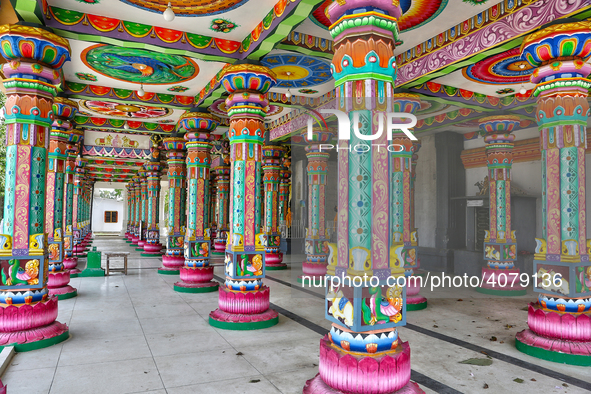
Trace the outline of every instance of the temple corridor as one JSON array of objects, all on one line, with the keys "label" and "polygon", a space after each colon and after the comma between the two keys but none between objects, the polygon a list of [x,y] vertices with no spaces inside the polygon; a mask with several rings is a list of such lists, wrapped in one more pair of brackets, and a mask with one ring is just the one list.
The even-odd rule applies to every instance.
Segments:
[{"label": "temple corridor", "polygon": [[[217,293],[197,294],[175,292],[172,287],[179,277],[156,274],[161,262],[159,258],[146,258],[118,237],[96,237],[93,245],[99,250],[123,251],[130,252],[128,276],[117,274],[96,278],[73,278],[72,283],[79,291],[78,297],[61,301],[58,319],[70,327],[71,339],[45,349],[17,354],[2,379],[12,393],[80,394],[85,393],[129,394],[133,393],[174,394],[220,393],[225,392],[246,394],[301,393],[302,383],[316,375],[318,368],[318,341],[331,327],[324,317],[322,292],[315,295],[291,288],[291,270],[276,271],[267,275],[267,284],[272,289],[271,306],[280,313],[278,325],[264,330],[246,331],[221,330],[208,325],[208,315],[218,304]],[[466,289],[425,291],[429,300],[429,309],[409,313],[407,326],[400,329],[400,337],[413,344],[413,363],[411,379],[419,383],[426,393],[509,393],[522,391],[545,393],[588,393],[591,389],[588,369],[535,359],[516,350],[514,344],[515,334],[527,327],[524,305],[536,297],[530,289],[526,296],[497,299]],[[492,365],[480,366],[459,363],[472,358],[487,359],[486,353],[492,358]],[[24,368],[36,379],[21,379]],[[44,368],[30,369],[31,363],[42,364]],[[218,281],[223,271],[219,266],[215,270]],[[285,256],[300,261],[303,255]],[[489,391],[481,391],[486,383]]]}]

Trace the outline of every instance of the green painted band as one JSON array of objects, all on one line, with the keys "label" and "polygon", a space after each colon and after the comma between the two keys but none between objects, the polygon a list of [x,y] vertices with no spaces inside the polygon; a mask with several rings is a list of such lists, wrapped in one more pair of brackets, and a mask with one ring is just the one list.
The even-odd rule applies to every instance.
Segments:
[{"label": "green painted band", "polygon": [[426,301],[421,303],[415,304],[408,304],[407,302],[406,309],[408,311],[415,311],[422,310],[427,308],[428,302]]},{"label": "green painted band", "polygon": [[278,316],[274,318],[269,320],[259,322],[255,322],[241,323],[220,321],[216,320],[209,316],[209,324],[214,327],[222,329],[233,330],[254,330],[268,328],[273,326],[278,323]]},{"label": "green painted band", "polygon": [[591,366],[591,356],[579,355],[556,352],[532,346],[526,344],[516,339],[515,343],[517,350],[534,357],[558,363],[581,366]]},{"label": "green painted band", "polygon": [[158,269],[158,274],[167,275],[178,275],[180,274],[180,270],[168,270]]},{"label": "green painted band", "polygon": [[286,270],[288,268],[285,264],[285,266],[267,266],[266,265],[265,270],[270,271]]},{"label": "green painted band", "polygon": [[[69,293],[66,293],[57,295],[59,301],[64,300],[72,298],[78,296],[76,288],[75,290]],[[70,277],[72,277],[71,275]]]},{"label": "green painted band", "polygon": [[218,291],[219,285],[216,283],[215,285],[207,287],[191,288],[174,285],[174,291],[184,293],[206,293]]},{"label": "green painted band", "polygon": [[15,352],[26,352],[40,349],[48,347],[57,344],[66,340],[69,338],[69,330],[57,336],[51,338],[45,339],[38,341],[29,343],[17,344],[11,344],[0,347],[0,350],[4,349],[4,347],[9,346],[14,346]]}]

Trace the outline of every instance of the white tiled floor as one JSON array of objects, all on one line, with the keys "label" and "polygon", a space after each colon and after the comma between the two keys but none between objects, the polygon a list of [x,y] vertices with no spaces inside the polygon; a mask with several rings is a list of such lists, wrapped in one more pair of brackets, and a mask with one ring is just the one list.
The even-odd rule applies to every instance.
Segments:
[{"label": "white tiled floor", "polygon": [[[128,276],[117,274],[103,278],[75,278],[71,284],[78,289],[79,297],[60,302],[59,321],[69,324],[71,337],[68,341],[46,349],[17,354],[2,378],[10,394],[121,394],[144,393],[160,394],[219,393],[301,393],[305,381],[315,376],[318,370],[318,346],[320,334],[282,315],[277,326],[257,331],[229,331],[212,328],[208,323],[208,313],[217,307],[217,293],[201,294],[175,293],[172,286],[179,276],[157,275],[160,259],[142,258],[121,239],[97,238],[93,244],[100,250],[123,250],[132,252]],[[534,298],[533,294],[524,297],[492,299],[469,290],[441,290],[431,293],[423,291],[429,299],[429,306],[425,311],[409,312],[408,322],[435,332],[502,353],[538,366],[586,381],[591,380],[591,369],[556,364],[532,358],[517,351],[514,346],[515,333],[525,328],[527,315],[523,308]],[[458,363],[470,357],[486,357],[481,353],[409,328],[400,328],[400,336],[411,344],[413,370],[460,393],[583,393],[587,391],[573,385],[563,386],[563,382],[514,364],[494,359],[492,366],[482,367]],[[271,302],[327,330],[331,327],[323,315],[323,300],[269,279],[265,282],[271,289]],[[286,271],[268,271],[268,276],[294,284],[298,272]],[[216,274],[222,275],[222,267],[216,267]],[[294,256],[294,261],[301,261],[303,256]],[[513,382],[515,378],[523,379],[524,383]],[[427,393],[437,392],[423,386]],[[498,341],[489,340],[494,334]]]}]

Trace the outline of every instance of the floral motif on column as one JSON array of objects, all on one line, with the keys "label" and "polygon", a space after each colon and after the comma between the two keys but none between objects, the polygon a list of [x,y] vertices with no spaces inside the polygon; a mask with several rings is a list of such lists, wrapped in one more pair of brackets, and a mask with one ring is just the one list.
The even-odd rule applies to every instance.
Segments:
[{"label": "floral motif on column", "polygon": [[148,198],[147,199],[147,212],[146,235],[146,240],[144,246],[144,250],[145,254],[154,255],[161,255],[162,246],[160,242],[160,230],[159,226],[160,212],[160,193],[161,185],[160,172],[161,168],[160,157],[160,146],[163,139],[158,135],[151,136],[151,153],[150,160],[144,166],[146,173]]},{"label": "floral motif on column", "polygon": [[47,191],[46,204],[45,231],[48,235],[49,267],[48,283],[49,295],[57,295],[59,299],[71,298],[77,294],[76,289],[69,285],[70,279],[70,273],[64,266],[63,229],[64,205],[64,190],[65,162],[67,158],[67,145],[69,138],[69,131],[73,126],[70,122],[78,110],[78,103],[61,97],[55,97],[53,106],[54,119],[50,136],[48,158],[48,167],[46,187]]},{"label": "floral motif on column", "polygon": [[[388,133],[384,131],[385,113],[398,112],[394,108],[418,105],[418,98],[407,97],[406,103],[393,100],[396,69],[394,50],[399,37],[397,22],[402,13],[398,2],[387,0],[350,0],[330,3],[326,12],[331,22],[330,31],[336,45],[331,68],[335,79],[337,109],[347,114],[351,125],[350,140],[339,140],[338,161],[338,222],[337,245],[329,245],[329,263],[326,276],[340,278],[375,277],[379,283],[362,283],[360,287],[327,283],[325,316],[333,324],[330,332],[320,342],[319,375],[307,382],[303,390],[304,394],[321,393],[424,393],[415,383],[410,382],[410,347],[398,337],[398,327],[406,324],[406,288],[387,282],[388,277],[399,278],[405,276],[405,262],[401,254],[406,245],[402,241],[405,234],[410,242],[410,228],[403,227],[403,220],[408,220],[409,209],[403,218],[393,217],[400,212],[400,197],[392,195],[400,188],[388,184],[394,181],[403,182],[406,199],[410,198],[410,174],[412,150],[412,140],[394,134],[394,141],[388,141]],[[393,143],[404,146],[404,153],[395,155],[385,148]],[[358,135],[375,136],[371,141],[362,140]],[[368,149],[359,150],[358,145],[368,145]],[[399,239],[392,236],[395,232],[401,234]],[[382,146],[371,148],[372,143]]]},{"label": "floral motif on column", "polygon": [[180,269],[184,264],[184,239],[185,235],[184,206],[186,183],[185,144],[184,138],[177,136],[172,136],[164,139],[163,141],[166,152],[168,167],[168,183],[169,187],[168,200],[169,211],[168,212],[168,224],[167,249],[163,259],[163,267],[157,271],[162,274],[178,274]]},{"label": "floral motif on column", "polygon": [[184,243],[184,265],[180,270],[180,281],[175,283],[174,287],[175,291],[197,293],[217,291],[218,283],[213,281],[213,266],[210,266],[210,258],[211,240],[207,212],[209,205],[209,189],[212,141],[217,137],[211,134],[219,126],[219,120],[214,116],[208,113],[198,112],[191,112],[183,115],[179,121],[179,126],[187,130],[185,137],[185,144],[187,151],[187,204],[188,208],[187,225]]},{"label": "floral motif on column", "polygon": [[127,222],[125,237],[129,242],[130,240],[132,231],[131,230],[133,223],[133,203],[134,201],[133,196],[132,181],[126,184],[127,194]]},{"label": "floral motif on column", "polygon": [[6,144],[5,194],[3,227],[0,236],[0,346],[14,344],[17,351],[49,346],[67,339],[69,327],[57,321],[57,297],[49,296],[47,286],[49,265],[45,231],[46,211],[46,194],[55,198],[54,190],[46,193],[47,151],[54,114],[53,104],[56,88],[61,82],[60,68],[70,59],[70,48],[67,40],[40,28],[21,25],[1,25],[0,30],[0,53],[7,61],[2,67],[7,98],[5,106]]},{"label": "floral motif on column", "polygon": [[585,178],[587,138],[587,122],[590,115],[588,93],[591,83],[587,77],[591,72],[591,64],[587,63],[591,56],[591,21],[576,22],[550,25],[526,37],[521,45],[522,57],[535,68],[530,81],[536,85],[533,94],[537,99],[536,117],[540,132],[542,163],[542,238],[536,239],[537,244],[534,257],[534,273],[538,280],[534,284],[534,291],[539,293],[537,303],[529,305],[528,320],[528,329],[517,334],[516,343],[517,349],[533,356],[556,362],[578,365],[591,366],[591,263],[588,258],[591,253],[591,240],[586,240],[586,195]]},{"label": "floral motif on column", "polygon": [[229,94],[225,103],[231,120],[229,129],[231,173],[230,178],[230,222],[225,260],[226,281],[219,291],[219,308],[210,313],[209,323],[217,328],[232,329],[256,329],[268,327],[277,324],[278,316],[276,311],[269,309],[269,288],[262,283],[265,273],[265,248],[264,235],[260,228],[260,218],[255,217],[260,213],[261,165],[263,158],[262,146],[265,139],[264,119],[268,102],[266,93],[277,82],[274,73],[266,67],[250,64],[241,64],[228,67],[222,83]]},{"label": "floral motif on column", "polygon": [[269,145],[263,147],[263,203],[264,201],[263,230],[266,244],[265,251],[265,264],[267,270],[279,270],[286,269],[287,265],[282,263],[284,254],[280,251],[281,237],[279,225],[279,188],[281,180],[282,161],[285,151],[285,147]]},{"label": "floral motif on column", "polygon": [[287,253],[287,240],[289,233],[288,212],[290,208],[291,173],[290,167],[291,163],[290,158],[290,154],[288,151],[282,162],[281,179],[279,187],[279,221],[281,228],[281,233],[282,233],[280,249],[284,254]]}]

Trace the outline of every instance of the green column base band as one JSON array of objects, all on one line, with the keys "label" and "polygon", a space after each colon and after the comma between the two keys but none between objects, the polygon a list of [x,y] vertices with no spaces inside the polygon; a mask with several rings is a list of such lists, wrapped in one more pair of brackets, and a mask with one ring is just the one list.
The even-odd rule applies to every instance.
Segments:
[{"label": "green column base band", "polygon": [[202,287],[194,287],[196,288],[178,286],[174,285],[174,291],[184,293],[206,293],[218,291],[219,285],[214,286]]},{"label": "green column base band", "polygon": [[167,275],[178,275],[180,274],[180,270],[164,270],[158,269],[158,274]]},{"label": "green column base band", "polygon": [[506,296],[522,296],[527,295],[527,291],[526,289],[522,290],[498,290],[479,287],[476,287],[475,290],[480,293],[490,295],[501,296],[505,297]]},{"label": "green column base band", "polygon": [[136,251],[142,251],[143,253],[144,249],[142,248],[135,248]]},{"label": "green column base band", "polygon": [[243,323],[237,322],[224,322],[209,318],[209,324],[214,327],[222,329],[231,330],[255,330],[267,328],[274,326],[278,323],[278,316],[274,318],[266,321],[256,322],[247,322]]},{"label": "green column base band", "polygon": [[17,344],[11,344],[3,346],[0,346],[0,351],[7,346],[14,346],[15,352],[26,352],[40,349],[44,348],[63,342],[69,338],[69,330],[68,330],[58,336],[34,342],[29,343]]},{"label": "green column base band", "polygon": [[285,266],[265,266],[265,270],[270,271],[285,270],[289,267]]},{"label": "green column base band", "polygon": [[153,253],[141,253],[140,255],[144,257],[155,257],[160,258],[164,255],[163,254],[159,253],[151,254]]},{"label": "green column base band", "polygon": [[517,350],[534,357],[553,362],[581,366],[591,366],[591,356],[579,355],[556,352],[532,346],[526,344],[516,339],[515,342]]},{"label": "green column base band", "polygon": [[75,297],[78,295],[77,292],[77,290],[74,290],[73,292],[62,294],[57,295],[58,300],[64,300]]},{"label": "green column base band", "polygon": [[408,311],[416,311],[426,309],[427,307],[428,302],[426,301],[421,303],[415,304],[408,304],[407,302],[406,309]]}]

